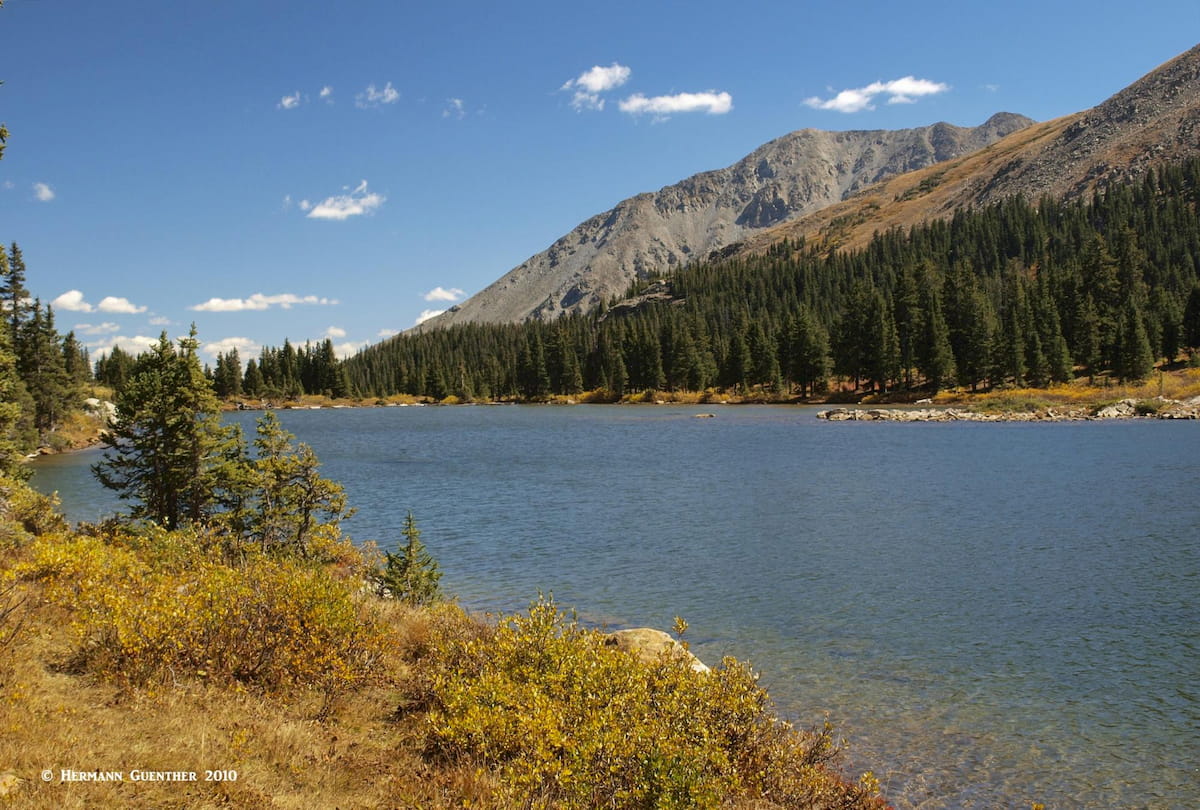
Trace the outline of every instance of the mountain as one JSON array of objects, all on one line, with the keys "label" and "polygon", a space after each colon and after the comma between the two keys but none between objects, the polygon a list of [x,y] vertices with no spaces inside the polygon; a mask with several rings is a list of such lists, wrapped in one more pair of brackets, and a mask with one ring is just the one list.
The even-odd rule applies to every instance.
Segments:
[{"label": "mountain", "polygon": [[859,247],[876,232],[948,216],[967,207],[980,207],[1019,195],[1033,202],[1045,195],[1062,200],[1076,199],[1110,183],[1135,181],[1153,166],[1178,162],[1200,155],[1200,44],[1163,65],[1094,108],[1023,129],[973,154],[885,181],[842,202],[751,235],[735,251],[756,253],[785,238],[800,238],[831,247]]},{"label": "mountain", "polygon": [[886,178],[967,155],[1033,123],[1030,118],[1002,112],[974,129],[940,123],[917,129],[833,132],[804,129],[767,143],[728,168],[702,173],[655,192],[639,194],[588,220],[462,304],[422,324],[421,330],[466,322],[514,322],[529,318],[552,319],[565,312],[586,312],[626,290],[635,279],[733,245],[760,231],[838,202]]},{"label": "mountain", "polygon": [[943,123],[911,130],[830,132],[804,129],[770,142],[728,168],[699,174],[654,193],[640,194],[587,221],[462,304],[422,325],[421,330],[466,322],[511,322],[529,319],[552,319],[565,312],[585,312],[624,292],[634,279],[712,254],[760,253],[787,237],[831,247],[862,247],[876,232],[913,225],[1016,196],[1035,201],[1045,195],[1068,201],[1111,183],[1135,180],[1151,167],[1200,156],[1200,52],[1199,45],[1163,65],[1094,108],[1040,124],[1009,113],[998,113],[978,128],[966,129]]}]

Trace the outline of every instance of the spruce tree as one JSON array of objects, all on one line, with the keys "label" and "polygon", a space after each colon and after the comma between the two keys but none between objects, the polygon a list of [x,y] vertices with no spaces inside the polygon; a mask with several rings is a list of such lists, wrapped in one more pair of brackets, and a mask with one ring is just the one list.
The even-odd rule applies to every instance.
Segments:
[{"label": "spruce tree", "polygon": [[11,350],[7,329],[0,329],[0,474],[23,479],[31,474],[30,468],[22,462],[27,451],[33,447],[36,437],[31,425],[32,404],[22,381],[18,375],[15,356]]},{"label": "spruce tree", "polygon": [[116,491],[122,500],[132,501],[131,516],[150,520],[171,530],[187,523],[202,523],[219,510],[226,481],[231,478],[230,465],[239,430],[221,425],[219,403],[205,377],[197,356],[198,343],[194,327],[187,338],[180,339],[178,350],[163,332],[154,348],[139,357],[133,373],[116,401],[116,420],[101,439],[107,450],[102,461],[91,468],[103,486]]},{"label": "spruce tree", "polygon": [[402,533],[406,542],[394,553],[386,551],[384,568],[376,574],[377,589],[380,595],[403,601],[413,605],[424,605],[432,603],[439,598],[441,573],[436,562],[420,540],[420,531],[417,527],[412,512],[408,511]]},{"label": "spruce tree", "polygon": [[955,361],[949,338],[949,329],[942,313],[941,298],[937,287],[929,283],[923,285],[919,297],[921,313],[920,331],[915,344],[915,362],[934,394],[945,385],[953,382],[956,376]]},{"label": "spruce tree", "polygon": [[1125,306],[1118,331],[1115,355],[1116,359],[1114,369],[1122,382],[1145,380],[1153,370],[1154,358],[1143,323],[1142,315],[1134,301],[1130,299]]},{"label": "spruce tree", "polygon": [[[9,253],[0,263],[0,306],[6,314],[10,337],[14,351],[20,352],[21,328],[26,319],[26,314],[29,308],[30,294],[25,285],[26,269],[22,253],[17,243],[13,242]],[[0,256],[4,249],[0,246]]]},{"label": "spruce tree", "polygon": [[1184,344],[1194,353],[1200,350],[1200,283],[1192,288],[1184,308],[1181,330]]},{"label": "spruce tree", "polygon": [[239,523],[244,527],[245,540],[263,552],[309,558],[315,557],[321,533],[336,530],[341,521],[354,513],[347,506],[342,485],[318,475],[320,462],[310,447],[304,443],[294,444],[294,436],[282,428],[275,413],[268,411],[257,421],[255,445],[256,456],[240,479],[245,483],[245,496],[239,499],[244,511]]}]

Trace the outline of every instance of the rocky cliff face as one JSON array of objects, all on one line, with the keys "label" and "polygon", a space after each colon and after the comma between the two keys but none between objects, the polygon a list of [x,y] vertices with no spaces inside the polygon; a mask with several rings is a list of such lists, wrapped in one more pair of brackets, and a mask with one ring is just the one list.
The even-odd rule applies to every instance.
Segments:
[{"label": "rocky cliff face", "polygon": [[880,180],[974,152],[1032,123],[1029,118],[1002,112],[976,128],[964,128],[942,123],[910,130],[829,132],[809,130],[795,132],[768,143],[730,167],[699,174],[657,192],[637,195],[590,219],[453,310],[424,323],[421,328],[436,328],[464,322],[513,322],[529,318],[552,319],[565,312],[585,312],[625,290],[632,281],[651,272],[706,256],[751,234],[833,204]]}]

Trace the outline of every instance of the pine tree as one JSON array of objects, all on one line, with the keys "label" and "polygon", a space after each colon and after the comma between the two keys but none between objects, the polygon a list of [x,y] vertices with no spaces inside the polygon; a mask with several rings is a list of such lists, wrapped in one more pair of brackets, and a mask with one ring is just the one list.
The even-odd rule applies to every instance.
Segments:
[{"label": "pine tree", "polygon": [[254,397],[261,397],[264,386],[263,376],[255,359],[251,358],[248,362],[244,375],[242,384],[243,390],[247,395]]},{"label": "pine tree", "polygon": [[197,356],[198,343],[194,327],[187,338],[180,339],[177,350],[164,331],[155,347],[139,357],[134,372],[118,397],[116,419],[102,440],[108,451],[101,462],[93,466],[93,472],[105,487],[115,490],[121,499],[132,501],[131,517],[146,518],[171,530],[187,523],[202,523],[219,510],[225,481],[231,478],[229,466],[239,431],[221,425],[219,403],[204,375]]},{"label": "pine tree", "polygon": [[436,562],[420,540],[420,534],[411,511],[409,510],[402,533],[406,543],[395,552],[385,552],[385,565],[376,575],[377,588],[380,595],[403,601],[413,605],[424,605],[432,603],[439,598],[441,573]]},{"label": "pine tree", "polygon": [[[10,338],[14,351],[20,354],[21,327],[25,321],[29,306],[30,294],[25,285],[26,269],[22,253],[17,243],[13,241],[9,254],[0,261],[0,306],[6,314]],[[3,248],[0,246],[0,256],[3,256]]]},{"label": "pine tree", "polygon": [[795,318],[791,337],[789,374],[794,382],[800,387],[800,396],[808,396],[822,391],[827,387],[829,372],[829,338],[808,308],[801,306]]},{"label": "pine tree", "polygon": [[347,506],[342,485],[318,475],[319,460],[308,444],[293,444],[294,436],[283,429],[274,413],[268,411],[257,421],[255,447],[257,455],[241,479],[245,484],[245,496],[240,499],[244,511],[240,519],[247,542],[265,552],[309,558],[316,556],[321,534],[336,530],[341,521],[353,513]]},{"label": "pine tree", "polygon": [[59,337],[55,328],[52,308],[41,308],[40,301],[35,301],[30,319],[21,325],[18,359],[18,368],[34,403],[34,424],[40,435],[45,436],[55,429],[67,411],[78,404],[73,401],[79,390],[66,370]]},{"label": "pine tree", "polygon": [[32,470],[22,462],[26,452],[34,446],[36,435],[31,425],[32,404],[22,381],[18,375],[15,356],[11,350],[7,329],[0,329],[0,474],[21,479],[28,478]]},{"label": "pine tree", "polygon": [[1115,353],[1116,361],[1114,370],[1121,382],[1145,380],[1153,370],[1154,358],[1143,323],[1142,316],[1135,302],[1131,299],[1125,306],[1118,332]]},{"label": "pine tree", "polygon": [[941,298],[937,288],[931,283],[922,284],[919,299],[921,313],[919,334],[916,339],[914,355],[917,367],[935,393],[956,378],[956,371],[954,357],[949,338],[949,330],[942,313]]},{"label": "pine tree", "polygon": [[1184,345],[1190,348],[1193,352],[1200,351],[1200,283],[1192,288],[1184,308],[1181,327]]}]

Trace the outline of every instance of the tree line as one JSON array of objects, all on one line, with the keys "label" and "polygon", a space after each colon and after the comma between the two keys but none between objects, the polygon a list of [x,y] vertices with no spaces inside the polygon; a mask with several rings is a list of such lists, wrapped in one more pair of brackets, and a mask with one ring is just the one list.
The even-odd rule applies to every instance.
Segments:
[{"label": "tree line", "polygon": [[616,396],[647,390],[706,390],[811,395],[835,383],[856,391],[935,390],[952,384],[975,390],[1007,386],[1045,386],[1081,375],[1129,380],[1144,379],[1158,362],[1172,363],[1187,349],[1194,360],[1200,345],[1200,159],[1151,171],[1139,183],[1116,185],[1075,202],[1010,200],[977,210],[964,210],[949,219],[877,234],[863,250],[835,250],[786,239],[763,255],[696,263],[662,276],[640,280],[627,294],[631,299],[652,286],[670,294],[636,306],[608,306],[588,315],[566,316],[552,323],[464,324],[440,330],[398,336],[364,350],[345,362],[349,386],[365,395],[405,394],[470,399],[537,398],[600,390]]},{"label": "tree line", "polygon": [[0,311],[4,315],[0,328],[0,386],[3,390],[2,399],[13,413],[0,419],[6,443],[12,452],[27,451],[47,441],[68,414],[80,407],[85,386],[93,377],[87,349],[77,340],[73,330],[64,337],[58,333],[52,307],[31,296],[26,284],[27,267],[19,245],[14,241],[7,250],[0,246]]}]

